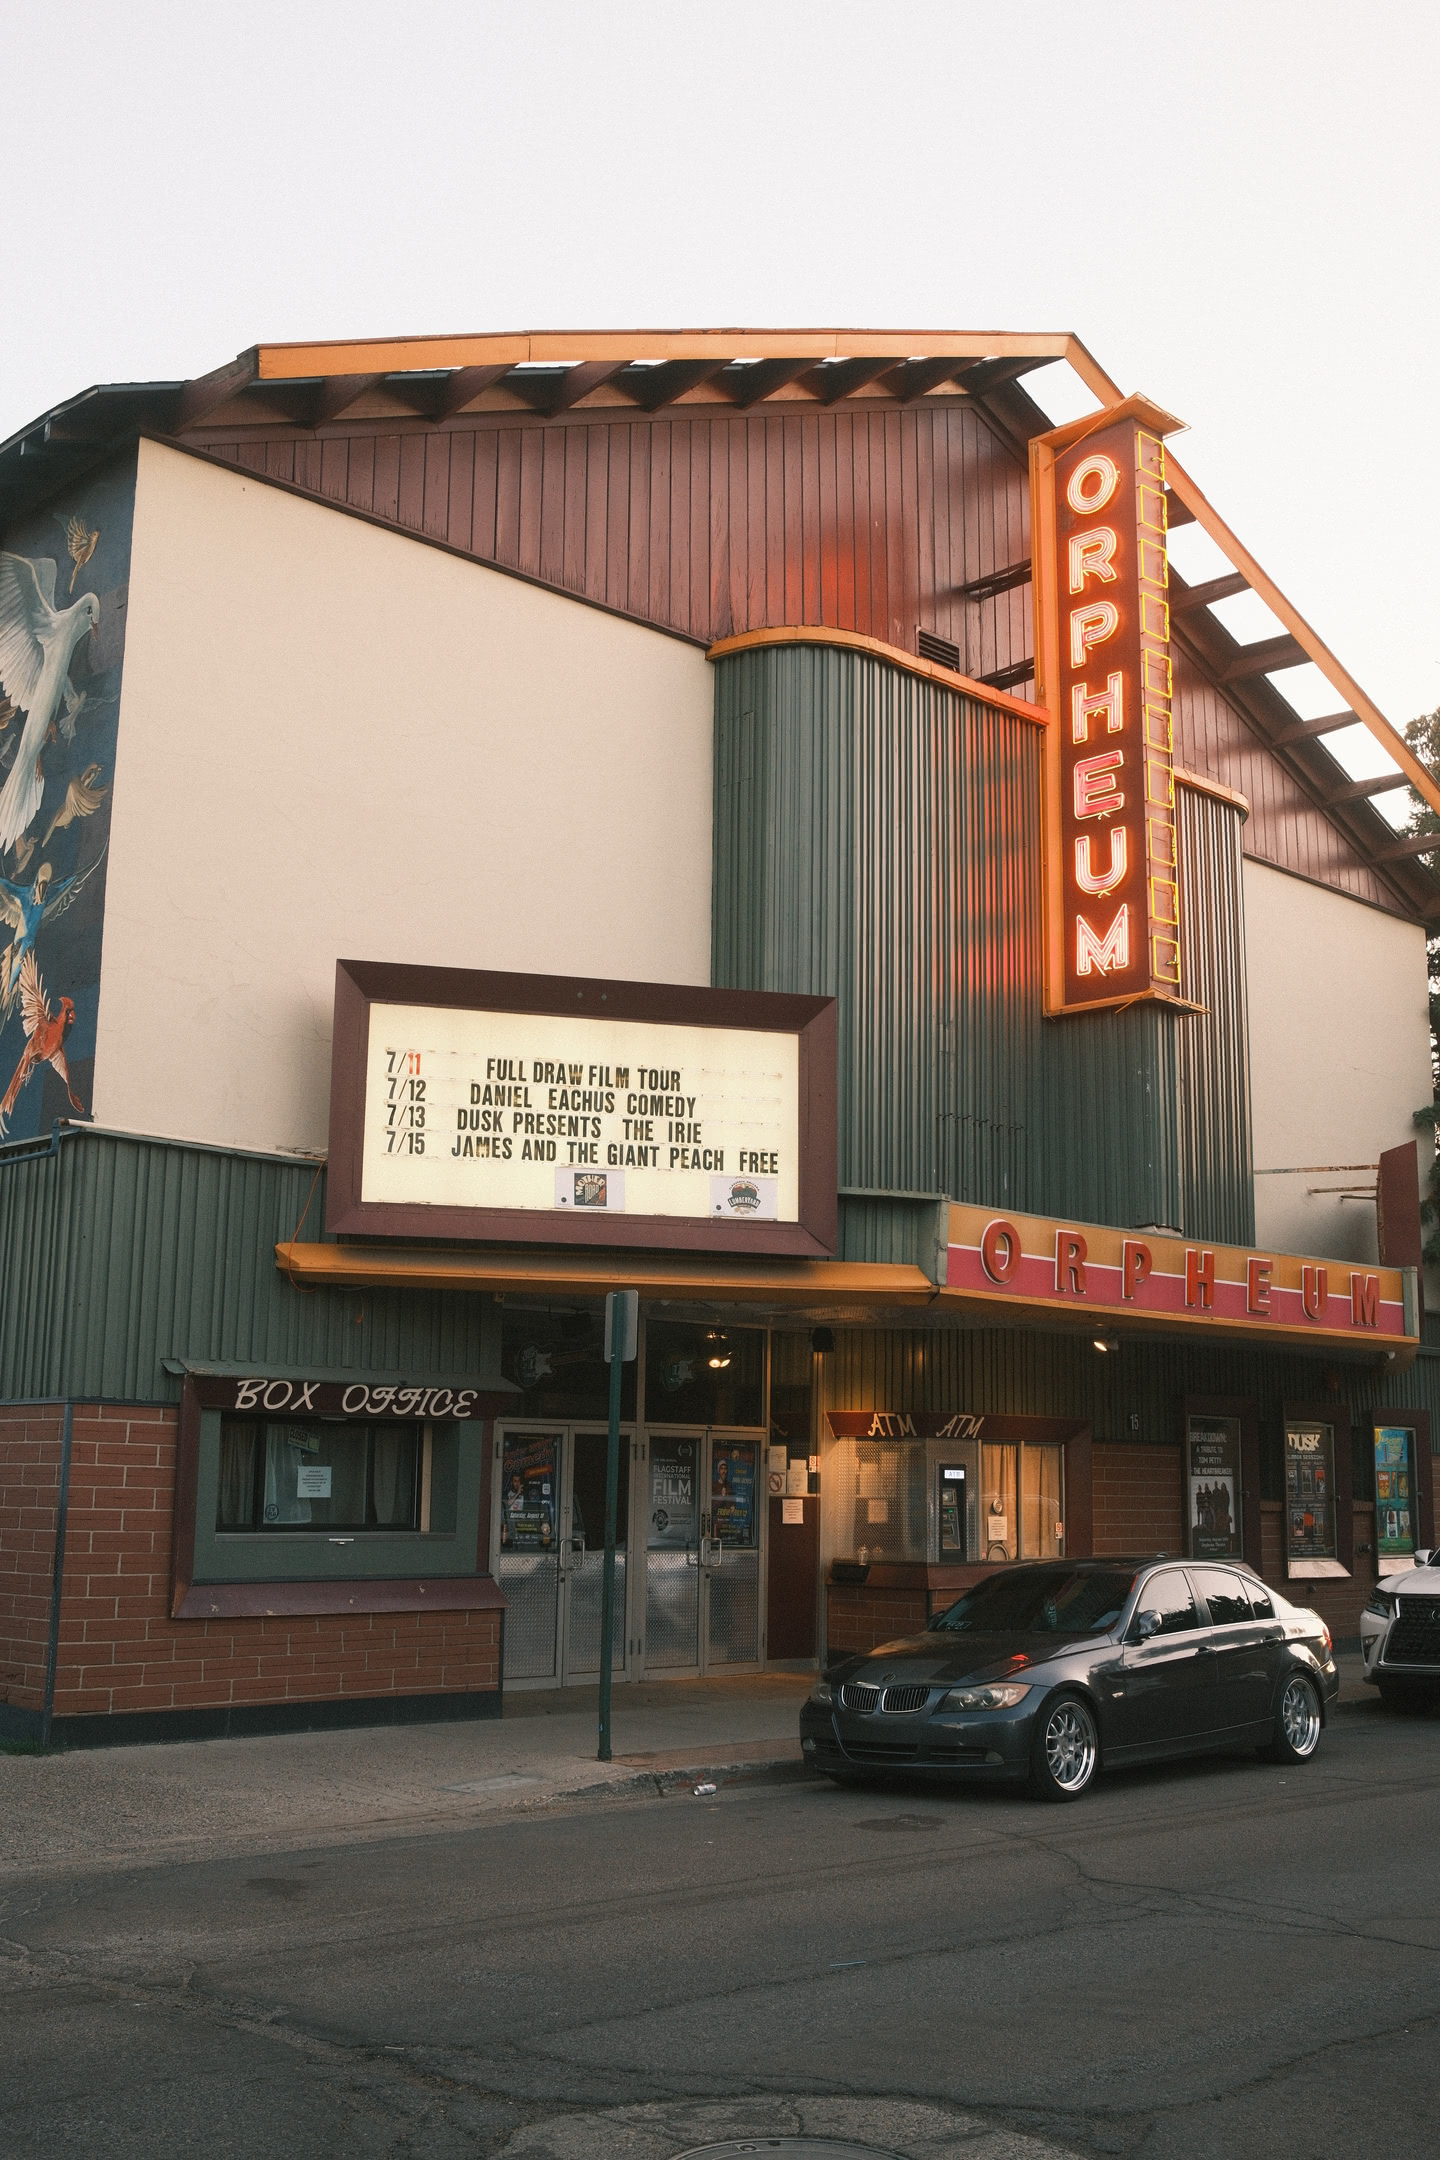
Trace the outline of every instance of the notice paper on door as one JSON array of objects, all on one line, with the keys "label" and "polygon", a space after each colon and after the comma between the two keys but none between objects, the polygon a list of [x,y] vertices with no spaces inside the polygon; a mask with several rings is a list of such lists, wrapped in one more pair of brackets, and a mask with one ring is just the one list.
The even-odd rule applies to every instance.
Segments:
[{"label": "notice paper on door", "polygon": [[782,1500],[782,1525],[804,1525],[804,1502],[802,1498],[791,1498],[787,1497]]},{"label": "notice paper on door", "polygon": [[789,1457],[788,1446],[784,1444],[772,1445],[767,1446],[767,1472],[773,1474],[778,1473],[783,1475],[788,1466]]},{"label": "notice paper on door", "polygon": [[788,1496],[805,1496],[808,1492],[808,1466],[806,1460],[802,1459],[787,1465],[785,1491]]}]

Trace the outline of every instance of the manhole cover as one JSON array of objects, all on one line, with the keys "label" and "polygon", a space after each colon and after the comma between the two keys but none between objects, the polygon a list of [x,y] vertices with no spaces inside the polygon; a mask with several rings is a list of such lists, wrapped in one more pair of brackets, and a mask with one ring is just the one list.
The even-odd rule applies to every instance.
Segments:
[{"label": "manhole cover", "polygon": [[724,2141],[686,2150],[675,2160],[740,2160],[740,2156],[783,2154],[808,2156],[808,2160],[904,2160],[891,2150],[830,2138],[783,2135],[775,2137],[758,2137]]}]

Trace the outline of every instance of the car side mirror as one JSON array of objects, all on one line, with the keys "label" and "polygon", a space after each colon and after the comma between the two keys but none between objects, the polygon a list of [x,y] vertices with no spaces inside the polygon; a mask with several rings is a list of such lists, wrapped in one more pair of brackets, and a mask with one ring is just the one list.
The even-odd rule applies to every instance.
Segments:
[{"label": "car side mirror", "polygon": [[1161,1614],[1153,1609],[1147,1609],[1138,1615],[1135,1625],[1136,1638],[1142,1641],[1147,1640],[1161,1631]]},{"label": "car side mirror", "polygon": [[1414,1555],[1415,1564],[1417,1568],[1427,1568],[1436,1560],[1436,1552],[1432,1549],[1417,1549]]}]

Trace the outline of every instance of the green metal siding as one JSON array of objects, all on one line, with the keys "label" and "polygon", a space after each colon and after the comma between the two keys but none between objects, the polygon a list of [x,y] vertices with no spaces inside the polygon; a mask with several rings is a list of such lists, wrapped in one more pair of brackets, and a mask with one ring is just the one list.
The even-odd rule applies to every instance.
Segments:
[{"label": "green metal siding", "polygon": [[0,1155],[0,1401],[60,1396],[117,1401],[161,1401],[178,1397],[179,1382],[161,1367],[165,1358],[277,1368],[452,1376],[494,1370],[485,1339],[491,1301],[473,1294],[295,1288],[275,1266],[274,1245],[293,1236],[308,1206],[306,1234],[317,1238],[324,1213],[324,1172],[313,1165],[80,1130],[66,1132],[54,1153]]},{"label": "green metal siding", "polygon": [[[943,1191],[960,1200],[1124,1225],[1167,1223],[1194,1235],[1245,1242],[1253,1229],[1237,809],[1186,794],[1181,823],[1193,981],[1209,1016],[1184,1015],[1154,1004],[1051,1023],[1043,1020],[1040,852],[1041,733],[1034,725],[875,658],[829,646],[790,646],[741,652],[717,663],[716,816],[713,978],[720,985],[836,995],[840,1006],[840,1182],[843,1187]],[[860,1211],[846,1210],[857,1258],[874,1247]]]}]

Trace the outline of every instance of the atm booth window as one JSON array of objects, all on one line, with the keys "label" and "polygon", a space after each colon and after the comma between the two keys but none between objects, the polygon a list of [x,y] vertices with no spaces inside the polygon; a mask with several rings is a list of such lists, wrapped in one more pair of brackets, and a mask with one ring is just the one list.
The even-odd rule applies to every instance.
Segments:
[{"label": "atm booth window", "polygon": [[862,1565],[994,1562],[1064,1556],[1064,1450],[1059,1443],[885,1440],[841,1439],[836,1442],[829,1484],[835,1496],[830,1540],[833,1556],[851,1557]]}]

